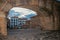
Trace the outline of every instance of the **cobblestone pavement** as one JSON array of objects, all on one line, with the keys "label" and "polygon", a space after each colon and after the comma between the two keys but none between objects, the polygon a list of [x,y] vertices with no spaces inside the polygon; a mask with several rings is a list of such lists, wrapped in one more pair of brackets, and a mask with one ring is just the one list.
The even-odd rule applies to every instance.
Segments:
[{"label": "cobblestone pavement", "polygon": [[20,30],[16,29],[18,30],[10,30],[8,31],[8,35],[6,39],[2,39],[5,40],[60,40],[60,31],[43,31],[35,29],[18,29]]}]

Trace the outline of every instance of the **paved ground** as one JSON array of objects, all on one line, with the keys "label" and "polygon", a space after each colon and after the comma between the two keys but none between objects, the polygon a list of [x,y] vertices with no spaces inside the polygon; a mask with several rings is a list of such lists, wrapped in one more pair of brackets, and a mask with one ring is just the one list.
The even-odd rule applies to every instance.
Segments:
[{"label": "paved ground", "polygon": [[20,30],[10,30],[8,31],[8,35],[6,39],[2,39],[5,40],[60,40],[60,31],[43,31],[36,29],[21,29],[23,30],[18,29]]}]

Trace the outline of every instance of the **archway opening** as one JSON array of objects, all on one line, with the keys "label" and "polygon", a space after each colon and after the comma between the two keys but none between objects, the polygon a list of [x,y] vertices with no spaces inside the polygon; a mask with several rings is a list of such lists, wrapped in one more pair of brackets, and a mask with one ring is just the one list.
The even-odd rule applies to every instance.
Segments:
[{"label": "archway opening", "polygon": [[8,28],[10,29],[14,29],[14,28],[18,29],[23,28],[28,28],[27,25],[27,24],[31,23],[28,21],[30,21],[32,17],[37,16],[37,13],[34,11],[29,9],[18,7],[15,7],[11,8],[7,17],[8,19]]}]

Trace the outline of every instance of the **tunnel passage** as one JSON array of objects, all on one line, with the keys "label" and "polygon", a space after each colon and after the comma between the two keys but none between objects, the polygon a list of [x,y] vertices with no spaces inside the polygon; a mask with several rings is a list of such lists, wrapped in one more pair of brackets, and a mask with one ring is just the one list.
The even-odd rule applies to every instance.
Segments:
[{"label": "tunnel passage", "polygon": [[[25,0],[21,1],[21,0],[10,0],[9,2],[7,1],[7,3],[5,2],[3,4],[5,4],[5,6],[2,8],[2,6],[1,7],[3,11],[6,12],[7,11],[8,12],[11,8],[16,6],[16,7],[24,7],[24,8],[28,8],[31,9],[37,12],[38,15],[38,17],[34,17],[35,18],[29,21],[29,23],[26,24],[30,25],[30,27],[33,27],[36,26],[37,27],[37,26],[41,26],[42,27],[42,29],[45,29],[45,30],[54,30],[57,29],[59,23],[58,22],[60,22],[58,21],[59,18],[57,17],[57,15],[55,15],[55,19],[54,19],[56,22],[53,22],[53,16],[51,15],[49,17],[48,12],[50,12],[51,13],[52,10],[52,8],[54,9],[54,13],[51,14],[57,14],[57,11],[55,11],[56,10],[56,7],[52,7],[52,4],[55,4],[55,0],[54,3],[53,3],[53,0],[31,0],[31,1],[27,0],[25,1]],[[43,10],[41,11],[41,9],[40,8],[43,7]],[[44,7],[46,7],[46,11]],[[32,21],[31,23],[30,21]],[[47,10],[47,9],[49,9]],[[57,4],[57,3],[56,3]],[[53,6],[54,6],[54,5]],[[9,21],[9,20],[8,20]],[[33,20],[33,21],[32,20]],[[31,25],[32,25],[32,26]],[[25,28],[26,28],[26,27]]]},{"label": "tunnel passage", "polygon": [[37,16],[37,13],[34,11],[29,9],[18,7],[15,7],[11,8],[7,17],[8,19],[8,28],[24,28],[22,27],[26,28],[25,27],[27,28],[27,24],[29,24],[32,17]]}]

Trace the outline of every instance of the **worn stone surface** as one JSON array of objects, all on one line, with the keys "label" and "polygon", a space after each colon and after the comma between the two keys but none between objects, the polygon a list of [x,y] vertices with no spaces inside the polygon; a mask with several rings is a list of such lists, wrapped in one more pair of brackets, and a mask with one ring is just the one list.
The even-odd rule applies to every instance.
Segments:
[{"label": "worn stone surface", "polygon": [[8,30],[8,35],[6,39],[2,39],[5,40],[60,40],[60,32],[58,31],[43,31],[36,29],[23,29],[19,30],[21,29],[17,30],[19,29],[15,30],[14,29],[12,30]]},{"label": "worn stone surface", "polygon": [[6,16],[4,12],[0,11],[0,31],[1,35],[2,35],[6,36],[7,34],[7,23]]}]

